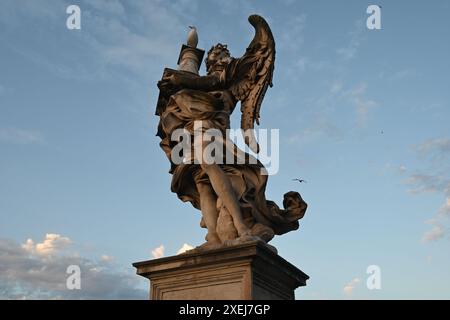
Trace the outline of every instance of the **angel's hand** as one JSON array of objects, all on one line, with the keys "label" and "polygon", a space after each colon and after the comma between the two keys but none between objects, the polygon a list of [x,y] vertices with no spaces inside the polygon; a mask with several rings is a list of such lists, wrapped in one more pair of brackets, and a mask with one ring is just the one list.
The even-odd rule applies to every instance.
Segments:
[{"label": "angel's hand", "polygon": [[179,86],[181,82],[179,77],[175,74],[169,74],[171,75],[167,75],[163,76],[162,80],[160,80],[164,83],[166,83],[175,86]]},{"label": "angel's hand", "polygon": [[174,78],[175,78],[173,74],[169,75],[164,75],[162,79],[160,81],[159,80],[157,85],[160,90],[168,93],[173,91],[178,85],[174,84],[177,82]]}]

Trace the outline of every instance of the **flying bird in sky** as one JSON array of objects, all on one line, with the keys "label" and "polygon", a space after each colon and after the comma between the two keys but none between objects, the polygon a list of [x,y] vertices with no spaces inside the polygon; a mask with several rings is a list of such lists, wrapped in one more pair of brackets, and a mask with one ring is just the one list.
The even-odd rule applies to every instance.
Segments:
[{"label": "flying bird in sky", "polygon": [[307,181],[303,179],[301,179],[295,178],[297,179],[291,179],[294,181],[298,181],[300,183],[307,183]]}]

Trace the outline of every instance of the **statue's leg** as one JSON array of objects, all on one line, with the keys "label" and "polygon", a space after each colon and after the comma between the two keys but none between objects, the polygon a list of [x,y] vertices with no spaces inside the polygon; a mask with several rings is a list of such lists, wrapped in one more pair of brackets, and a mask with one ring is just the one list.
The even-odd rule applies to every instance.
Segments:
[{"label": "statue's leg", "polygon": [[242,214],[239,205],[239,203],[229,178],[217,164],[201,164],[202,168],[207,174],[214,190],[217,195],[222,201],[225,206],[228,210],[232,217],[235,226],[239,236],[244,236],[250,234],[250,230],[244,223],[242,218]]},{"label": "statue's leg", "polygon": [[216,204],[217,202],[217,198],[212,188],[208,183],[200,182],[196,184],[198,191],[200,195],[200,203],[202,215],[208,230],[205,240],[210,243],[222,243],[217,233],[216,229],[217,225],[218,213]]}]

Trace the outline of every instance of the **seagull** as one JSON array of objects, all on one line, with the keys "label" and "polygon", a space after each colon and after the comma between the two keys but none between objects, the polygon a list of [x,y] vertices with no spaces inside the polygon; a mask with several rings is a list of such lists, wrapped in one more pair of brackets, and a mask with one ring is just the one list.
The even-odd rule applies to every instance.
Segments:
[{"label": "seagull", "polygon": [[189,33],[188,32],[187,44],[189,47],[196,48],[198,43],[198,37],[197,30],[195,26],[189,26],[190,30],[191,29]]},{"label": "seagull", "polygon": [[307,181],[306,180],[295,178],[297,179],[291,179],[294,181],[298,181],[300,183],[307,183]]}]

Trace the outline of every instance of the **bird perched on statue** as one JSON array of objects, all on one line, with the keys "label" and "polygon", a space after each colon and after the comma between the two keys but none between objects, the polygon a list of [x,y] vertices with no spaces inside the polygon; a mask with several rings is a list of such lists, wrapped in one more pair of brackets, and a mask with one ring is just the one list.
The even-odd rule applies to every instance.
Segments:
[{"label": "bird perched on statue", "polygon": [[197,30],[195,26],[189,26],[190,30],[191,29],[189,33],[188,32],[187,44],[189,47],[196,48],[198,43],[198,37]]}]

